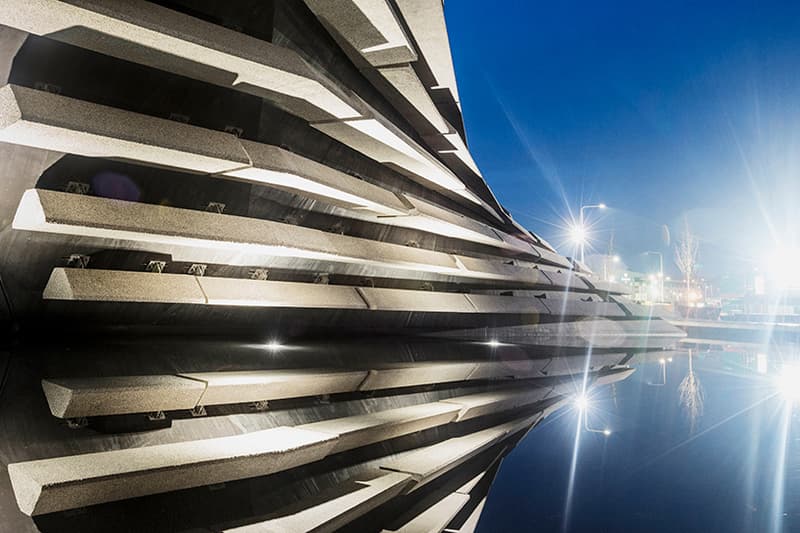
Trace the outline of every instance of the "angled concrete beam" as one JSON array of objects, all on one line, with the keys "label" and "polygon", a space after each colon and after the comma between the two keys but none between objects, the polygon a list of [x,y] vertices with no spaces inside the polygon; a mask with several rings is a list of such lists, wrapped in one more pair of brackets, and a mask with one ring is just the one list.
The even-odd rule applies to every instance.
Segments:
[{"label": "angled concrete beam", "polygon": [[383,529],[381,533],[415,533],[440,532],[447,526],[470,499],[469,495],[455,492],[434,503],[429,507],[417,515],[412,517],[400,527],[393,529]]},{"label": "angled concrete beam", "polygon": [[10,464],[8,471],[19,508],[27,515],[37,515],[136,497],[266,475],[318,460],[326,456],[335,444],[336,436],[288,427],[278,427],[272,429],[234,436],[69,456]]},{"label": "angled concrete beam", "polygon": [[523,429],[529,428],[540,415],[522,417],[513,421],[460,437],[452,438],[433,445],[417,449],[402,455],[395,459],[383,462],[379,465],[383,470],[405,473],[414,477],[416,484],[412,486],[409,492],[416,490],[422,486],[455,468],[475,455]]},{"label": "angled concrete beam", "polygon": [[352,479],[320,494],[310,502],[303,500],[292,506],[279,510],[270,518],[265,521],[225,530],[226,533],[295,533],[300,531],[318,533],[326,533],[336,531],[356,519],[400,494],[411,480],[411,476],[398,473],[385,473],[368,480]]},{"label": "angled concrete beam", "polygon": [[458,90],[454,71],[442,3],[437,1],[421,0],[396,0],[401,15],[405,20],[419,48],[418,51],[432,72],[435,82],[430,88],[445,88],[449,90],[455,103],[459,102]]},{"label": "angled concrete beam", "polygon": [[283,370],[212,372],[182,373],[178,376],[204,384],[204,391],[196,405],[219,405],[330,394],[355,391],[367,376],[367,370],[349,371],[337,371],[321,369],[300,369],[296,370]]},{"label": "angled concrete beam", "polygon": [[72,418],[113,415],[135,412],[141,413],[161,411],[191,409],[198,405],[207,386],[202,382],[169,375],[132,376],[97,378],[80,378],[46,379],[42,380],[42,386],[52,414],[59,418]]},{"label": "angled concrete beam", "polygon": [[405,363],[390,365],[377,369],[370,370],[369,375],[358,389],[363,391],[381,389],[407,387],[432,383],[441,383],[461,381],[467,380],[476,367],[476,362],[444,362],[440,363],[424,362],[417,363]]},{"label": "angled concrete beam", "polygon": [[[14,85],[0,87],[0,141],[50,150],[93,157],[116,158],[203,173],[218,173],[249,166],[250,159],[235,136],[169,120],[157,118]],[[3,2],[0,7],[11,3]]]},{"label": "angled concrete beam", "polygon": [[306,0],[306,4],[321,21],[347,41],[367,62],[374,66],[412,62],[418,57],[387,0],[345,0],[334,2],[327,0]]},{"label": "angled concrete beam", "polygon": [[533,404],[546,398],[551,392],[552,388],[540,388],[504,391],[500,390],[465,396],[456,397],[441,401],[442,403],[453,404],[460,407],[456,421],[461,421],[498,412],[517,408]]},{"label": "angled concrete beam", "polygon": [[52,272],[43,293],[43,299],[48,300],[123,302],[205,304],[207,298],[193,276],[169,274],[134,273],[122,271],[91,271],[79,269],[70,269],[56,268]]},{"label": "angled concrete beam", "polygon": [[234,178],[251,183],[260,183],[301,195],[311,197],[349,209],[361,210],[374,215],[387,216],[402,216],[408,214],[409,208],[397,195],[387,190],[276,146],[241,140],[241,144],[252,161],[252,166],[222,173],[224,177]]},{"label": "angled concrete beam", "polygon": [[360,116],[358,112],[347,102],[295,52],[223,27],[156,5],[138,0],[84,0],[79,5],[59,0],[32,0],[23,4],[7,0],[0,3],[0,24],[121,59],[164,70],[224,87],[229,87],[275,101],[293,113],[309,120]]},{"label": "angled concrete beam", "polygon": [[[378,72],[404,100],[405,105],[395,104],[403,111],[410,111],[409,107],[421,115],[429,124],[428,128],[433,130],[446,137],[447,143],[453,140],[447,135],[459,135],[455,133],[449,133],[453,130],[441,114],[411,65],[406,64],[402,65],[379,67]],[[477,169],[470,156],[469,159],[476,171]],[[409,116],[408,112],[403,115]]]},{"label": "angled concrete beam", "polygon": [[36,189],[25,191],[13,221],[15,229],[163,245],[211,250],[225,254],[223,263],[238,264],[255,257],[282,258],[329,263],[332,268],[339,264],[390,270],[397,277],[409,272],[434,274],[469,279],[503,280],[534,284],[543,282],[536,269],[507,265],[499,261],[472,258],[338,234],[279,222],[194,210]]},{"label": "angled concrete beam", "polygon": [[338,436],[337,442],[331,453],[335,453],[394,438],[430,428],[443,425],[455,420],[462,406],[440,402],[416,405],[367,414],[327,420],[298,426],[300,428],[323,433],[328,433]]},{"label": "angled concrete beam", "polygon": [[432,156],[424,149],[397,129],[373,118],[363,118],[343,121],[322,122],[311,124],[318,130],[374,160],[392,167],[414,180],[426,186],[435,186],[438,190],[453,192],[474,203],[482,205],[482,201],[470,191],[466,187],[450,170]]}]

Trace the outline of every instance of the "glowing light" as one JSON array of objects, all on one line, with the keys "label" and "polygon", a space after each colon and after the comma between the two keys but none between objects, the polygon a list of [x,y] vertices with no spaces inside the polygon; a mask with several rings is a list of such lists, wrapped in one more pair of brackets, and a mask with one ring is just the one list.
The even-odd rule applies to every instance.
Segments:
[{"label": "glowing light", "polygon": [[575,403],[576,407],[583,412],[589,408],[589,398],[585,394],[581,394],[576,398]]},{"label": "glowing light", "polygon": [[659,361],[660,364],[664,365],[666,363],[666,359],[662,358],[660,358]]},{"label": "glowing light", "polygon": [[271,341],[270,341],[266,344],[266,348],[271,351],[276,351],[282,349],[282,345],[279,341],[273,340]]},{"label": "glowing light", "polygon": [[569,237],[571,241],[577,244],[585,243],[587,239],[587,232],[585,227],[579,224],[575,224],[570,227],[569,232]]},{"label": "glowing light", "polygon": [[777,380],[777,387],[782,396],[787,400],[793,402],[800,401],[800,366],[794,365],[785,365]]},{"label": "glowing light", "polygon": [[494,339],[490,340],[485,344],[493,348],[498,347],[502,344],[498,341],[499,340]]},{"label": "glowing light", "polygon": [[606,209],[607,207],[607,205],[603,203],[601,203],[596,206],[600,209]]},{"label": "glowing light", "polygon": [[609,429],[604,429],[603,432],[603,434],[607,437],[611,435],[612,433],[613,432]]},{"label": "glowing light", "polygon": [[620,261],[620,257],[619,255],[615,255],[612,257],[612,261],[615,263],[619,263]]},{"label": "glowing light", "polygon": [[673,358],[672,357],[668,357],[670,358],[667,358],[667,362],[673,362]]}]

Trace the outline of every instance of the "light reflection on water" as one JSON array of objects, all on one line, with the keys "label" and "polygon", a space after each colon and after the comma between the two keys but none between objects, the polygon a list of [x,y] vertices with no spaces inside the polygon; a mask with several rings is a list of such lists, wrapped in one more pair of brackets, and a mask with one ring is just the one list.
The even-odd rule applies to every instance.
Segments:
[{"label": "light reflection on water", "polygon": [[[537,531],[562,531],[565,523],[571,531],[682,531],[769,532],[800,531],[800,404],[788,402],[777,392],[776,377],[787,362],[795,359],[794,350],[786,348],[760,352],[693,352],[691,360],[695,386],[702,391],[702,407],[693,420],[682,391],[690,375],[689,352],[675,352],[670,363],[664,355],[637,356],[630,362],[638,371],[627,380],[592,395],[597,408],[588,413],[590,425],[614,429],[610,438],[585,432],[581,435],[572,484],[569,518],[563,514],[568,487],[579,413],[562,411],[533,431],[505,460],[485,508],[481,531],[513,531],[511,524],[528,519],[537,524]],[[521,486],[531,487],[524,495],[517,494]]]}]

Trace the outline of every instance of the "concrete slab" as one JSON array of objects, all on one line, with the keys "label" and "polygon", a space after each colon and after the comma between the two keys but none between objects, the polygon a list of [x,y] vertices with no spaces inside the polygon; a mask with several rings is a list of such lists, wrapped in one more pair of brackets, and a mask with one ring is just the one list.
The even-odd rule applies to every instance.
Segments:
[{"label": "concrete slab", "polygon": [[187,373],[178,375],[205,384],[205,391],[198,400],[198,405],[219,405],[329,394],[355,391],[367,375],[367,371],[333,371],[321,369],[304,369],[302,370],[274,370]]},{"label": "concrete slab", "polygon": [[[148,116],[15,85],[0,87],[0,141],[49,150],[92,157],[115,158],[203,173],[218,173],[250,165],[250,159],[235,136],[174,121]],[[6,9],[6,4],[0,4],[0,12]]]},{"label": "concrete slab", "polygon": [[0,24],[121,59],[164,70],[224,87],[228,87],[276,101],[291,112],[309,120],[352,117],[360,115],[343,97],[333,91],[332,84],[315,71],[295,52],[230,29],[156,5],[140,1],[110,0],[84,0],[79,4],[57,0],[32,0],[21,5],[11,2],[0,3]]},{"label": "concrete slab", "polygon": [[443,403],[457,405],[460,409],[456,421],[462,421],[477,417],[517,408],[533,404],[546,398],[550,392],[551,388],[536,388],[532,390],[526,389],[507,391],[495,391],[465,396],[461,396],[441,401]]},{"label": "concrete slab", "polygon": [[396,459],[381,463],[380,467],[385,470],[400,472],[412,475],[417,482],[410,490],[413,491],[461,464],[482,451],[501,441],[508,436],[530,426],[535,421],[535,417],[525,417],[506,423],[460,437],[449,439],[433,445],[417,449]]},{"label": "concrete slab", "polygon": [[223,176],[253,183],[260,183],[350,209],[360,210],[372,215],[389,216],[402,216],[408,214],[409,208],[392,192],[279,147],[245,140],[240,141],[252,161],[252,167],[225,172]]},{"label": "concrete slab", "polygon": [[275,517],[261,522],[226,530],[226,533],[294,533],[302,531],[306,532],[325,533],[338,530],[357,518],[397,496],[411,480],[411,476],[398,473],[378,475],[373,479],[362,481],[355,480],[341,484],[316,498],[320,503],[308,505],[303,500],[297,505],[277,512]]},{"label": "concrete slab", "polygon": [[49,300],[91,301],[100,302],[170,303],[205,304],[207,299],[193,276],[174,274],[165,274],[104,270],[92,270],[64,268],[53,269],[43,293],[43,299]]},{"label": "concrete slab", "polygon": [[454,492],[429,507],[419,514],[415,516],[400,527],[395,529],[384,529],[381,533],[388,533],[392,532],[401,533],[439,533],[449,524],[461,509],[469,500],[469,495]]},{"label": "concrete slab", "polygon": [[19,508],[27,515],[37,515],[136,497],[266,475],[318,460],[326,456],[334,446],[336,438],[328,434],[293,428],[279,427],[241,435],[79,455],[9,464],[8,471]]},{"label": "concrete slab", "polygon": [[373,66],[410,62],[417,61],[417,55],[408,39],[390,5],[386,0],[349,0],[334,2],[327,0],[306,0],[306,4],[323,23],[341,36]]},{"label": "concrete slab", "polygon": [[476,362],[446,362],[439,363],[425,362],[402,364],[383,367],[379,369],[370,370],[369,374],[358,390],[370,390],[405,387],[425,384],[451,382],[467,380],[475,367]]},{"label": "concrete slab", "polygon": [[327,433],[338,436],[338,441],[332,453],[348,450],[449,423],[457,417],[461,408],[459,405],[440,403],[423,404],[377,412],[364,415],[353,416],[322,421],[303,425],[298,427],[318,432]]},{"label": "concrete slab", "polygon": [[113,415],[128,413],[140,413],[194,408],[199,402],[206,387],[202,382],[175,376],[161,375],[159,376],[131,376],[96,378],[55,378],[42,380],[42,386],[52,414],[59,418],[71,418]]}]

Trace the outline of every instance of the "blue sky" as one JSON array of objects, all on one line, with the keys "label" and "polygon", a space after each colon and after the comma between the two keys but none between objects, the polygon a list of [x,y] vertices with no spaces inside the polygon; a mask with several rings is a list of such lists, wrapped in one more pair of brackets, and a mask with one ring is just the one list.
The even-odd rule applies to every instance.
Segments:
[{"label": "blue sky", "polygon": [[470,148],[490,185],[517,220],[557,244],[562,232],[552,225],[582,203],[602,201],[614,207],[596,218],[597,247],[602,250],[613,231],[616,248],[633,269],[638,267],[638,254],[657,245],[669,252],[661,237],[661,225],[668,224],[675,236],[677,224],[685,215],[704,242],[701,259],[708,275],[722,274],[780,244],[799,245],[795,212],[800,194],[800,2],[597,2],[508,0],[490,3],[476,0],[447,0],[445,7]]}]

